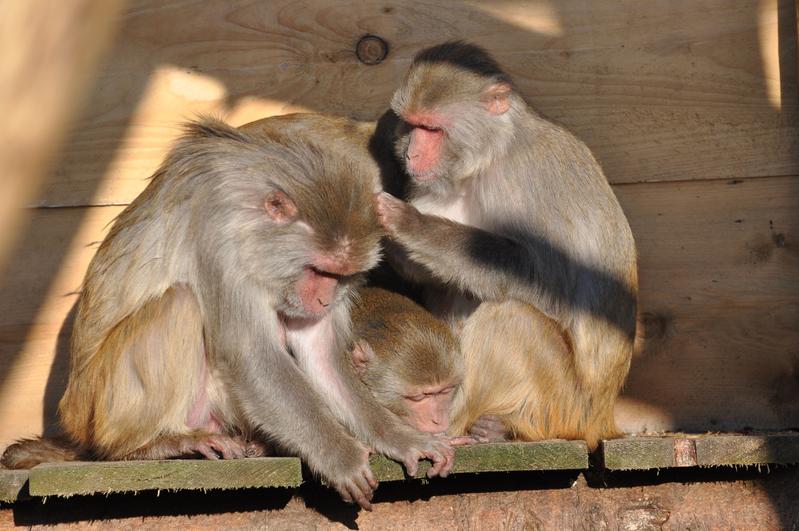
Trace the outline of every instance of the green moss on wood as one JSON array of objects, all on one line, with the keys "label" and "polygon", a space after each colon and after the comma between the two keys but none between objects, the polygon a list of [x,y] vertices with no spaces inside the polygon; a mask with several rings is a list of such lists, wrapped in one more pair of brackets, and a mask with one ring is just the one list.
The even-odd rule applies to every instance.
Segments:
[{"label": "green moss on wood", "polygon": [[778,434],[772,435],[743,436],[739,435],[721,435],[701,437],[697,438],[696,443],[697,459],[700,465],[706,466],[729,465],[784,464],[799,463],[799,434]]},{"label": "green moss on wood", "polygon": [[[525,443],[497,443],[457,447],[455,460],[451,473],[504,472],[542,470],[580,470],[588,468],[588,455],[585,441],[566,441],[559,440]],[[369,462],[378,481],[393,481],[406,479],[403,466],[382,456],[372,456]],[[425,461],[420,464],[416,477],[423,478],[430,467],[430,463]]]},{"label": "green moss on wood", "polygon": [[601,449],[605,468],[612,470],[641,470],[659,468],[666,468],[674,466],[674,452],[672,439],[665,437],[632,437],[632,438],[608,440],[603,441]]},{"label": "green moss on wood", "polygon": [[26,497],[25,487],[29,474],[29,470],[0,470],[0,502],[13,502],[22,497]]},{"label": "green moss on wood", "polygon": [[52,463],[39,465],[30,471],[29,488],[30,494],[36,496],[85,494],[165,489],[227,489],[265,487],[297,487],[302,481],[300,460],[293,458],[249,458],[247,459],[210,461],[206,460],[184,460]]}]

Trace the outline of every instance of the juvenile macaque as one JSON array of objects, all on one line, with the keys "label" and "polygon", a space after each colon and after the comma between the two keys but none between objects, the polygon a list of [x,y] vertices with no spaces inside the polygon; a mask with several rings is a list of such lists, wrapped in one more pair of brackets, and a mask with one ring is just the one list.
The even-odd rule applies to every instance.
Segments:
[{"label": "juvenile macaque", "polygon": [[456,399],[452,433],[471,433],[492,439],[508,435],[519,439],[584,438],[593,449],[601,438],[617,435],[612,408],[629,369],[635,330],[637,282],[635,245],[629,225],[599,166],[589,149],[569,132],[537,115],[525,102],[510,79],[484,50],[470,44],[448,43],[419,52],[393,98],[390,113],[381,123],[395,134],[394,149],[407,174],[407,181],[391,188],[406,191],[406,203],[384,192],[377,199],[379,217],[396,246],[388,252],[400,273],[426,284],[428,306],[451,318],[461,334],[461,348],[465,361],[465,381]]},{"label": "juvenile macaque", "polygon": [[452,399],[461,382],[462,370],[458,345],[447,325],[406,297],[378,288],[362,288],[355,297],[352,314],[354,336],[356,340],[352,354],[355,371],[378,402],[421,432],[444,433],[449,427]]},{"label": "juvenile macaque", "polygon": [[[442,437],[416,431],[374,401],[353,372],[348,347],[351,343],[350,298],[363,273],[378,262],[380,234],[372,199],[377,186],[374,163],[299,137],[278,142],[262,132],[239,130],[210,119],[191,124],[142,194],[121,213],[91,263],[84,282],[72,338],[69,383],[59,407],[61,424],[74,445],[100,459],[156,459],[200,454],[208,458],[237,458],[253,453],[247,437],[264,438],[297,455],[346,499],[368,508],[376,483],[368,466],[368,448],[403,462],[412,475],[420,458],[433,459],[430,475],[448,473],[454,452]],[[26,462],[24,442],[3,460],[10,464]]]}]

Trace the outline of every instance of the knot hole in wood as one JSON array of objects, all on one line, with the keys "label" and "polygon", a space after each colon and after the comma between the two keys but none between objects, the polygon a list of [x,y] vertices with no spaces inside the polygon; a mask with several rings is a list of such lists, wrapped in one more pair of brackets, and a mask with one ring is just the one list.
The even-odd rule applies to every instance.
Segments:
[{"label": "knot hole in wood", "polygon": [[356,56],[361,62],[367,65],[373,65],[381,63],[387,56],[389,51],[389,47],[387,42],[379,36],[367,34],[360,38],[356,46]]}]

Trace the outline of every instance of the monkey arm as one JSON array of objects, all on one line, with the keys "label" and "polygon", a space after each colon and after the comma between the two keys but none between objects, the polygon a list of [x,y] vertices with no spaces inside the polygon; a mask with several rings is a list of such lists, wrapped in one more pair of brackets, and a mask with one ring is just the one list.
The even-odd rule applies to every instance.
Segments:
[{"label": "monkey arm", "polygon": [[532,237],[516,238],[494,233],[436,216],[423,214],[411,205],[385,194],[380,194],[377,201],[380,220],[392,239],[404,248],[409,259],[422,266],[442,282],[454,284],[461,290],[470,292],[483,300],[502,300],[513,298],[532,304],[557,320],[562,302],[571,295],[565,291],[569,285],[570,264],[567,258],[545,241],[538,242]]},{"label": "monkey arm", "polygon": [[221,294],[218,307],[211,309],[211,325],[207,339],[211,351],[228,377],[230,390],[249,423],[288,450],[300,456],[314,472],[320,475],[348,501],[354,501],[368,509],[373,490],[377,485],[368,464],[368,449],[347,433],[306,379],[279,339],[277,315],[263,300],[267,298],[255,288],[249,293],[240,290],[235,294]]}]

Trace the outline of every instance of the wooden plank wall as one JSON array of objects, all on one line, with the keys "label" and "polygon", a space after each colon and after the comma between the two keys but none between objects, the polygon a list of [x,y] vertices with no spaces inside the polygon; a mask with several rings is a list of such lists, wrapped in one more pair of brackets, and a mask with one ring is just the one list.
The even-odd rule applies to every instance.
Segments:
[{"label": "wooden plank wall", "polygon": [[[89,105],[72,130],[57,167],[30,212],[32,220],[0,278],[0,446],[18,436],[41,432],[51,421],[64,384],[69,316],[85,268],[107,224],[141,189],[179,131],[179,122],[197,112],[216,112],[238,125],[266,115],[302,110],[325,110],[371,120],[384,109],[411,57],[421,48],[448,39],[470,39],[493,52],[540,111],[572,129],[596,152],[629,218],[639,246],[642,308],[646,338],[644,351],[637,355],[617,416],[626,431],[785,428],[799,426],[799,268],[799,131],[796,73],[796,18],[793,1],[775,0],[620,0],[447,1],[277,0],[270,2],[216,0],[176,1],[130,1],[112,52],[94,82]],[[358,63],[353,46],[366,33],[382,36],[391,46],[386,62],[370,66]]]}]

